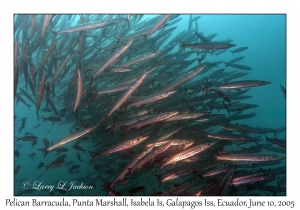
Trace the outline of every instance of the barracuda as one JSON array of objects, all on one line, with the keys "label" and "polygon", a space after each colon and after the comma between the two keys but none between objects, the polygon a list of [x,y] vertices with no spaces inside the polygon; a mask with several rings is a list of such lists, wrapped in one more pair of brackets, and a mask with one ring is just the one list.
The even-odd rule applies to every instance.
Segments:
[{"label": "barracuda", "polygon": [[226,93],[226,92],[219,87],[216,86],[208,87],[205,85],[201,83],[200,84],[203,89],[203,96],[205,96],[208,91],[213,91],[215,92],[225,100],[229,102],[231,102],[231,100]]},{"label": "barracuda", "polygon": [[160,170],[167,165],[172,164],[173,164],[179,161],[187,158],[197,154],[206,150],[211,147],[218,142],[212,142],[210,143],[202,144],[189,148],[186,149],[181,152],[180,152],[169,158],[162,164],[160,166]]},{"label": "barracuda", "polygon": [[153,148],[153,147],[154,146],[146,148],[141,154],[139,154],[136,158],[135,157],[133,161],[128,164],[125,168],[113,181],[108,187],[107,190],[109,191],[114,185],[117,181],[123,179],[126,174],[131,170],[134,165],[136,165],[137,162],[151,152]]},{"label": "barracuda", "polygon": [[98,153],[92,152],[90,150],[89,154],[90,153],[92,157],[92,159],[90,163],[91,164],[99,157],[101,156],[110,155],[110,154],[124,150],[125,150],[134,146],[135,146],[143,141],[149,137],[147,136],[141,136],[127,141],[114,146],[111,148],[102,152]]},{"label": "barracuda", "polygon": [[111,114],[121,106],[131,95],[141,84],[148,74],[148,72],[145,73],[138,79],[136,81],[121,97],[115,104],[108,114],[106,115],[105,119],[107,120]]},{"label": "barracuda", "polygon": [[71,27],[58,31],[57,31],[53,33],[59,34],[66,33],[70,33],[82,31],[95,29],[98,28],[105,27],[116,24],[126,21],[128,22],[128,19],[126,18],[119,18],[121,19],[116,19],[105,21],[95,22],[87,23]]},{"label": "barracuda", "polygon": [[68,61],[68,58],[69,60],[71,54],[68,54],[68,55],[61,64],[57,70],[51,81],[49,85],[51,87],[52,85],[56,80],[61,73],[65,66]]},{"label": "barracuda", "polygon": [[236,46],[235,44],[226,43],[218,42],[206,42],[195,44],[186,44],[181,40],[179,40],[180,44],[179,51],[186,49],[184,48],[189,48],[197,50],[204,49],[210,50],[223,49],[230,48]]},{"label": "barracuda", "polygon": [[132,173],[134,170],[139,169],[149,161],[153,159],[160,154],[165,151],[172,145],[173,141],[169,141],[171,142],[168,142],[160,146],[156,149],[152,151],[146,156],[138,162],[130,169],[130,173]]},{"label": "barracuda", "polygon": [[201,66],[190,72],[189,72],[174,82],[169,86],[162,90],[161,92],[167,92],[172,90],[176,87],[180,85],[188,80],[192,78],[198,74],[205,69],[205,65],[204,65],[202,66]]},{"label": "barracuda", "polygon": [[57,42],[57,40],[53,41],[51,45],[48,49],[45,55],[39,65],[35,73],[36,76],[37,74],[37,73],[41,71],[43,67],[48,60],[50,56],[54,50],[56,46]]},{"label": "barracuda", "polygon": [[236,187],[240,185],[247,184],[251,184],[262,181],[268,180],[273,178],[277,175],[271,174],[251,174],[253,175],[248,175],[235,178],[232,181],[232,185]]},{"label": "barracuda", "polygon": [[146,104],[151,103],[164,99],[168,97],[174,93],[175,93],[175,91],[171,91],[169,92],[160,94],[152,96],[149,97],[139,101],[129,104],[128,107],[136,106],[140,106]]},{"label": "barracuda", "polygon": [[143,120],[139,121],[132,125],[127,128],[126,129],[125,131],[129,130],[133,128],[139,129],[144,126],[155,123],[163,121],[179,113],[177,112],[170,112],[168,113],[164,113],[157,115],[153,117],[150,116],[150,117]]},{"label": "barracuda", "polygon": [[217,85],[219,88],[226,89],[230,89],[245,88],[256,87],[266,85],[271,83],[271,82],[259,80],[243,80],[241,81],[231,82],[223,84]]},{"label": "barracuda", "polygon": [[128,49],[134,41],[135,40],[132,40],[129,42],[121,48],[107,60],[105,64],[94,74],[93,78],[94,78],[107,68],[107,67],[115,62],[117,58],[121,56],[127,49],[128,51]]},{"label": "barracuda", "polygon": [[78,74],[77,89],[77,95],[75,104],[74,109],[74,113],[75,113],[77,109],[81,99],[82,95],[82,90],[83,86],[81,76],[79,68],[78,70]]},{"label": "barracuda", "polygon": [[96,129],[103,120],[100,120],[96,125],[76,132],[68,136],[67,137],[60,140],[56,143],[48,147],[39,149],[41,151],[44,153],[44,157],[51,151],[56,148],[64,145],[81,137],[90,133]]},{"label": "barracuda", "polygon": [[285,158],[270,155],[256,154],[233,154],[229,155],[217,155],[214,157],[218,160],[235,161],[239,161],[256,162],[275,161],[283,160]]}]

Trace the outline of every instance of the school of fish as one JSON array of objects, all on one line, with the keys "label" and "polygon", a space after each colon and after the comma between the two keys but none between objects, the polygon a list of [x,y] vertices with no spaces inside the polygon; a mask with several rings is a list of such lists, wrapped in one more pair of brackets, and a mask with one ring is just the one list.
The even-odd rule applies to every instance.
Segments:
[{"label": "school of fish", "polygon": [[[255,117],[255,109],[260,104],[250,104],[246,101],[253,96],[246,94],[252,88],[258,88],[264,93],[264,87],[273,81],[241,78],[256,70],[243,64],[243,53],[248,47],[235,45],[233,39],[217,40],[217,34],[206,35],[205,29],[198,28],[198,24],[201,20],[201,15],[189,15],[189,23],[184,31],[176,32],[177,25],[182,19],[184,15],[172,14],[151,16],[138,14],[130,15],[95,14],[83,15],[18,14],[14,16],[14,90],[15,110],[22,103],[31,115],[33,106],[36,125],[32,125],[33,132],[26,132],[28,118],[15,116],[14,174],[15,178],[15,195],[147,195],[190,196],[255,195],[286,195],[286,140],[277,138],[277,134],[285,131],[285,127],[277,128],[256,127],[252,125],[239,123],[239,121]],[[76,191],[23,189],[18,185],[24,181],[20,175],[26,168],[23,164],[22,159],[35,164],[36,171],[30,172],[34,180],[41,180],[51,171],[56,172],[51,175],[52,180],[60,180],[60,174],[68,174],[73,180],[93,187],[92,191],[84,190]],[[49,139],[39,134],[39,126],[49,126],[49,133],[56,133],[60,139]],[[222,53],[232,53],[233,59],[229,61],[219,61],[216,56]],[[71,129],[69,135],[60,135],[59,127]],[[277,91],[282,91],[286,98],[286,90],[281,84]],[[216,61],[207,61],[206,56],[210,54]],[[39,164],[34,163],[38,159]]]}]

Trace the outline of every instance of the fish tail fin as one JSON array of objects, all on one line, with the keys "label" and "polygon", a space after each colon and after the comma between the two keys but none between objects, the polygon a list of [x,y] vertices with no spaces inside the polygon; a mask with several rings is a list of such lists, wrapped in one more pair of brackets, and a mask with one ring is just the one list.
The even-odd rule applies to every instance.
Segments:
[{"label": "fish tail fin", "polygon": [[157,179],[157,181],[159,184],[160,186],[162,182],[162,180],[161,175],[159,174],[154,174],[154,175]]},{"label": "fish tail fin", "polygon": [[92,157],[90,164],[92,165],[92,164],[97,158],[97,154],[93,152],[89,151],[89,152]]},{"label": "fish tail fin", "polygon": [[264,132],[266,139],[266,143],[268,141],[268,137],[266,136],[266,132],[264,127]]},{"label": "fish tail fin", "polygon": [[15,138],[17,138],[16,142],[18,142],[21,138],[15,136]]},{"label": "fish tail fin", "polygon": [[207,106],[210,108],[210,112],[212,112],[214,108],[212,105],[208,104]]},{"label": "fish tail fin", "polygon": [[68,172],[72,174],[73,176],[73,174],[72,170],[68,170]]},{"label": "fish tail fin", "polygon": [[280,87],[282,91],[284,91],[284,87],[280,84]]},{"label": "fish tail fin", "polygon": [[274,130],[274,138],[277,138],[277,130]]},{"label": "fish tail fin", "polygon": [[105,116],[104,120],[106,123],[109,117],[109,114]]},{"label": "fish tail fin", "polygon": [[144,44],[146,44],[148,38],[147,35],[143,35],[144,40]]},{"label": "fish tail fin", "polygon": [[119,43],[120,39],[121,38],[116,38],[112,39],[116,42],[116,45]]},{"label": "fish tail fin", "polygon": [[16,99],[16,105],[18,105],[19,101],[20,100]]},{"label": "fish tail fin", "polygon": [[128,172],[130,175],[133,171],[132,168],[128,168]]},{"label": "fish tail fin", "polygon": [[34,140],[32,143],[32,147],[34,150],[34,145],[36,144]]},{"label": "fish tail fin", "polygon": [[235,52],[230,50],[231,53],[232,51],[232,55],[235,54],[233,53]]},{"label": "fish tail fin", "polygon": [[39,115],[37,111],[36,114],[39,122]]},{"label": "fish tail fin", "polygon": [[191,28],[194,30],[194,34],[197,35],[196,30],[195,31],[194,27],[191,26]]},{"label": "fish tail fin", "polygon": [[[97,91],[90,91],[91,93],[101,95],[97,93],[99,92]],[[91,78],[90,77],[90,79],[91,79]]]},{"label": "fish tail fin", "polygon": [[201,58],[196,58],[196,59],[198,62],[198,64],[201,64]]},{"label": "fish tail fin", "polygon": [[203,96],[205,96],[208,91],[208,87],[205,85],[201,83],[199,83],[203,89]]},{"label": "fish tail fin", "polygon": [[216,126],[221,126],[213,120],[212,119],[212,123]]},{"label": "fish tail fin", "polygon": [[162,163],[158,165],[159,167],[160,172],[161,171],[165,165],[165,163]]},{"label": "fish tail fin", "polygon": [[44,166],[46,167],[46,171],[45,169],[44,174],[50,167],[49,166]]},{"label": "fish tail fin", "polygon": [[108,184],[104,187],[107,192],[107,194],[106,194],[107,196],[109,192],[113,187],[114,186],[113,182],[111,183],[106,183]]},{"label": "fish tail fin", "polygon": [[128,17],[127,17],[126,21],[128,28],[129,32],[130,30],[130,24],[129,20],[130,16]]},{"label": "fish tail fin", "polygon": [[[115,29],[116,30],[117,30],[118,24],[117,22]],[[104,36],[104,35],[103,34],[103,36]]]},{"label": "fish tail fin", "polygon": [[106,197],[108,195],[112,188],[112,186],[108,183],[107,182],[107,187],[105,187],[106,192],[107,190]]},{"label": "fish tail fin", "polygon": [[59,34],[55,31],[49,31],[54,35],[52,36],[57,36]]},{"label": "fish tail fin", "polygon": [[159,59],[150,59],[150,61],[157,65],[161,65],[159,61],[162,59],[157,60]]},{"label": "fish tail fin", "polygon": [[228,106],[226,104],[224,100],[222,101],[227,111],[229,116],[231,116],[230,113],[229,109],[228,111]]},{"label": "fish tail fin", "polygon": [[203,134],[205,137],[206,140],[208,137],[208,133],[205,132],[201,130],[198,131]]},{"label": "fish tail fin", "polygon": [[124,128],[122,136],[125,137],[128,130],[129,130],[129,126],[124,126]]},{"label": "fish tail fin", "polygon": [[182,51],[183,50],[184,52],[185,46],[185,45],[183,41],[179,39],[179,44],[180,44],[178,52]]},{"label": "fish tail fin", "polygon": [[42,151],[43,155],[44,153],[44,159],[49,152],[47,149],[48,147],[44,148],[41,148],[37,150]]},{"label": "fish tail fin", "polygon": [[212,154],[214,158],[213,164],[214,163],[218,161],[217,155],[218,156],[217,154],[213,153]]}]

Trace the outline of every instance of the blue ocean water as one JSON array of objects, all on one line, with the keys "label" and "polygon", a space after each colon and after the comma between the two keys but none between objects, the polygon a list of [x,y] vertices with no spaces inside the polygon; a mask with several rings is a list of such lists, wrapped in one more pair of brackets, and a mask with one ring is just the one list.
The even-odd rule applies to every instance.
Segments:
[{"label": "blue ocean water", "polygon": [[[145,28],[146,23],[158,15],[130,15],[130,31],[124,22],[99,29],[87,30],[85,35],[81,32],[73,32],[63,44],[62,41],[67,34],[56,35],[52,31],[58,31],[68,27],[78,25],[80,20],[80,15],[55,15],[46,30],[44,39],[39,36],[45,15],[36,15],[36,26],[33,37],[29,39],[32,15],[15,15],[15,39],[19,44],[18,50],[19,76],[18,88],[26,89],[24,65],[28,65],[29,77],[31,77],[29,61],[22,63],[22,44],[26,43],[28,57],[32,58],[36,70],[53,40],[57,40],[56,50],[50,56],[41,72],[47,72],[46,84],[51,81],[58,67],[70,51],[71,57],[63,71],[70,69],[64,78],[59,78],[60,82],[55,83],[55,96],[50,96],[60,114],[64,113],[59,123],[43,121],[43,117],[56,116],[53,111],[47,112],[40,110],[46,107],[45,94],[39,112],[39,121],[36,114],[36,104],[31,103],[17,88],[17,92],[29,104],[30,108],[15,99],[15,137],[36,136],[38,140],[34,147],[29,141],[17,141],[14,146],[20,153],[19,157],[14,156],[14,167],[21,166],[20,171],[15,174],[14,193],[20,195],[107,195],[103,186],[105,182],[111,182],[125,165],[144,149],[146,143],[132,148],[134,154],[123,152],[101,157],[94,163],[90,165],[91,157],[89,151],[101,151],[124,141],[121,129],[113,132],[105,128],[111,124],[120,122],[125,114],[134,113],[143,108],[121,108],[107,122],[103,122],[98,130],[87,136],[88,140],[80,143],[84,152],[74,149],[75,140],[62,146],[68,149],[66,153],[51,152],[45,157],[39,149],[45,147],[42,139],[47,138],[51,145],[79,130],[83,130],[73,114],[73,105],[63,111],[76,98],[77,88],[77,67],[79,67],[83,78],[83,90],[87,90],[94,81],[93,91],[100,91],[124,81],[132,76],[140,76],[142,72],[152,67],[155,62],[148,62],[132,67],[133,71],[128,73],[117,73],[105,72],[95,80],[90,79],[94,71],[85,71],[88,66],[101,66],[118,48],[117,37],[122,30],[121,38]],[[141,54],[166,49],[173,40],[174,48],[164,56],[180,60],[180,53],[190,53],[186,60],[195,62],[166,77],[165,71],[172,71],[181,65],[160,66],[153,75],[154,86],[141,86],[131,98],[152,95],[179,78],[185,73],[200,65],[195,59],[205,55],[204,62],[221,62],[215,67],[199,74],[175,89],[178,96],[173,98],[174,102],[167,111],[187,112],[183,99],[189,101],[204,94],[200,86],[189,90],[183,95],[182,86],[202,81],[209,86],[217,85],[209,74],[220,68],[225,68],[225,72],[233,71],[250,73],[245,76],[231,81],[250,80],[262,80],[272,82],[267,85],[252,88],[244,95],[253,96],[240,102],[260,105],[254,109],[244,110],[242,114],[255,113],[254,117],[238,120],[231,120],[232,125],[236,123],[274,131],[266,132],[269,138],[286,139],[286,101],[280,86],[286,87],[286,15],[209,15],[193,14],[192,17],[202,16],[189,28],[190,14],[176,15],[175,19],[183,18],[172,26],[166,25],[162,31],[174,26],[177,27],[161,45],[157,46],[154,41],[159,31],[144,40],[143,36],[137,37],[135,43],[144,43],[135,48],[131,46],[114,65],[119,65]],[[147,189],[134,195],[151,195],[156,191],[165,192],[175,186],[184,184],[195,175],[190,173],[183,179],[176,179],[158,184],[155,175],[166,171],[159,171],[157,164],[150,165],[151,169],[132,173],[129,184],[116,186],[115,190],[127,196],[129,190],[142,185]],[[108,113],[113,105],[121,96],[123,92],[107,94],[94,101],[90,106],[79,108],[77,115],[87,126],[93,126]],[[183,32],[190,36],[185,44],[193,44],[201,42],[194,33],[194,29],[206,36],[218,34],[211,40],[217,42],[221,40],[232,39],[235,46],[218,55],[218,49],[206,52],[202,49],[196,50],[187,48],[183,51],[178,51],[179,47],[178,34]],[[66,183],[66,187],[70,187],[71,182],[93,186],[93,190],[41,190],[29,191],[22,186],[26,181],[30,182],[29,190],[36,186],[57,186],[57,183]],[[252,191],[238,190],[236,194],[232,189],[228,189],[228,195],[265,195],[285,195],[285,190],[276,192],[260,189],[255,191],[255,185]],[[45,171],[45,167],[37,169],[38,164],[42,162],[49,167],[59,155],[67,155],[64,162],[75,161],[71,165],[54,168]],[[153,139],[174,127],[160,122],[159,124],[145,126],[146,131],[156,135]],[[84,23],[122,18],[127,18],[127,15],[84,15]],[[262,166],[263,172],[259,168],[247,169],[242,167],[238,169],[251,173],[274,173],[267,170],[286,166],[285,159],[279,163]],[[205,181],[196,173],[191,191],[202,189],[214,180],[222,180],[219,176]],[[251,67],[253,70],[244,70],[226,67],[224,63],[240,56],[246,57],[235,64]],[[253,137],[259,137],[263,154],[270,154],[285,157],[284,153],[269,151],[265,145],[265,133],[259,135],[248,134]],[[197,112],[210,110],[204,104],[218,102],[223,106],[221,97],[210,102],[202,100],[191,105]],[[144,106],[144,108],[153,108],[152,114],[159,114],[165,103],[161,101]],[[80,42],[80,36],[84,37],[84,55],[78,54],[79,43],[72,50],[68,46]],[[242,149],[237,143],[226,147],[223,151],[232,152]],[[125,140],[141,135],[142,128],[128,134]],[[198,137],[179,132],[177,138],[194,139]],[[213,124],[205,132],[217,133],[221,130]],[[229,117],[225,108],[219,111],[212,109],[211,114],[223,114]],[[244,51],[233,54],[229,52],[240,47],[249,47]],[[36,74],[36,96],[42,74]],[[69,173],[72,165],[81,165],[76,173]],[[89,92],[81,100],[81,104],[94,96]],[[91,58],[96,51],[99,58],[98,62],[92,62]],[[276,180],[259,186],[277,186]],[[22,118],[26,118],[26,124],[20,133]],[[285,174],[281,172],[275,178],[280,180],[285,178]],[[27,86],[27,91],[36,101],[31,90]],[[152,28],[159,19],[146,26]],[[27,157],[32,152],[36,153],[35,158]],[[105,47],[116,46],[113,50],[106,50]],[[189,131],[187,124],[184,124],[186,131]],[[55,58],[57,63],[56,68],[53,63]],[[168,170],[179,166],[172,165]],[[82,162],[77,158],[80,153]],[[282,181],[282,189],[286,181]],[[280,147],[273,145],[275,150]],[[204,133],[198,133],[200,138]],[[211,151],[215,154],[220,151]],[[89,36],[91,33],[97,37]],[[229,121],[224,120],[217,123]]]}]

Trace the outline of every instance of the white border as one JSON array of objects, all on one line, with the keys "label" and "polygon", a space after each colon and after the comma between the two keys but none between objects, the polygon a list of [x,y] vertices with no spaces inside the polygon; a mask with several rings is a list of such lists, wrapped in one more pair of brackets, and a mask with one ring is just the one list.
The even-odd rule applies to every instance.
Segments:
[{"label": "white border", "polygon": [[[254,197],[255,200],[272,200],[276,202],[282,200],[292,200],[296,201],[296,205],[295,210],[299,208],[300,203],[297,202],[299,183],[297,179],[299,175],[299,136],[297,132],[299,129],[299,108],[298,104],[299,94],[299,60],[299,12],[296,1],[259,1],[255,0],[247,1],[223,1],[219,0],[209,1],[159,1],[155,0],[149,1],[130,1],[126,0],[102,1],[58,1],[54,0],[50,1],[24,1],[1,1],[0,5],[1,11],[0,25],[1,29],[0,38],[1,54],[0,58],[1,62],[1,107],[0,111],[1,121],[1,144],[0,148],[1,160],[1,196],[0,203],[1,209],[5,208],[5,198],[13,199],[13,143],[13,80],[13,22],[13,13],[121,13],[176,13],[180,14],[185,13],[258,13],[287,13],[287,19],[287,87],[288,91],[287,98],[287,142],[288,140],[287,155],[288,162],[287,171],[287,197]],[[38,199],[49,200],[61,200],[63,197],[38,197]],[[28,200],[32,197],[17,197],[18,200]],[[223,200],[234,200],[235,197],[222,198]],[[66,199],[71,201],[74,197],[67,197]],[[221,209],[228,209],[233,207],[224,207]],[[217,198],[208,198],[216,201]],[[240,199],[248,199],[248,197],[243,197]],[[87,197],[79,198],[85,200]],[[194,197],[190,197],[189,200],[194,199]],[[159,198],[162,200],[168,198]],[[263,209],[270,209],[266,207]]]}]

